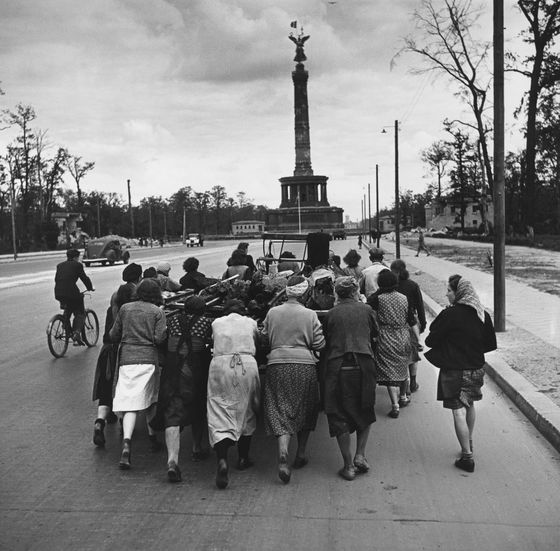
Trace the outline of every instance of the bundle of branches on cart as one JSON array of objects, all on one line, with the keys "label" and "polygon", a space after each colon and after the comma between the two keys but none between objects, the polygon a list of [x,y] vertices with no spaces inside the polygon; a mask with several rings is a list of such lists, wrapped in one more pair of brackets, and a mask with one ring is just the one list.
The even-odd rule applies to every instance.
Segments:
[{"label": "bundle of branches on cart", "polygon": [[237,299],[242,301],[246,304],[249,299],[249,290],[251,282],[237,279],[232,281],[222,281],[205,289],[200,292],[200,295],[207,303],[219,298],[219,302],[224,302],[231,299]]}]

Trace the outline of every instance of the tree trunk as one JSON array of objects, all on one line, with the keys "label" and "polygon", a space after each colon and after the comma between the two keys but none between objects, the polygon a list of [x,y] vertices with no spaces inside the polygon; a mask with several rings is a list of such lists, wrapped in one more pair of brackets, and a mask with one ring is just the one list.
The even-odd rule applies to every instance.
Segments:
[{"label": "tree trunk", "polygon": [[537,50],[535,55],[535,59],[531,76],[531,81],[527,109],[526,146],[525,187],[526,191],[526,195],[524,203],[524,216],[526,225],[534,226],[535,222],[537,189],[536,174],[536,120],[539,91],[539,80],[541,72],[543,57],[543,51],[538,44],[535,44]]}]

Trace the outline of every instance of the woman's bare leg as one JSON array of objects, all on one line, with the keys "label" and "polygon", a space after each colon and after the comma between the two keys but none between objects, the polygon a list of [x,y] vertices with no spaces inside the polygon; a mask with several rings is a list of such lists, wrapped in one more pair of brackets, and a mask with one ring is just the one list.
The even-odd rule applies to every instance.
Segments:
[{"label": "woman's bare leg", "polygon": [[177,426],[170,427],[166,427],[165,432],[165,440],[168,453],[168,465],[172,460],[178,465],[178,458],[180,450],[180,428]]},{"label": "woman's bare leg", "polygon": [[467,408],[464,407],[452,410],[453,412],[453,418],[456,435],[460,444],[463,456],[464,455],[470,456],[472,452],[470,446],[470,437],[469,428],[467,422]]}]

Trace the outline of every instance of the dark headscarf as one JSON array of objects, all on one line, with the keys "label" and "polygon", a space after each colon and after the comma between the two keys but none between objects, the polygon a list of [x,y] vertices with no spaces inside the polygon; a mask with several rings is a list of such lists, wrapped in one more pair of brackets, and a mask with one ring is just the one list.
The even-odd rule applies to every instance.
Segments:
[{"label": "dark headscarf", "polygon": [[184,304],[184,310],[186,314],[202,315],[206,308],[206,302],[200,297],[196,296],[192,296],[187,298]]}]

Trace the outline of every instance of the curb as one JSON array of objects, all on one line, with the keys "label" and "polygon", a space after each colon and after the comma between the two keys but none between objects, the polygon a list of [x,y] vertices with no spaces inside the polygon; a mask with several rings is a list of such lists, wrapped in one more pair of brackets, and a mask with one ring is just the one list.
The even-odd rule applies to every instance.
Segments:
[{"label": "curb", "polygon": [[[535,427],[550,443],[560,453],[560,407],[542,393],[528,380],[509,366],[500,355],[498,350],[486,354],[486,372]],[[424,303],[426,308],[434,317],[444,309],[430,297],[424,294]]]}]

